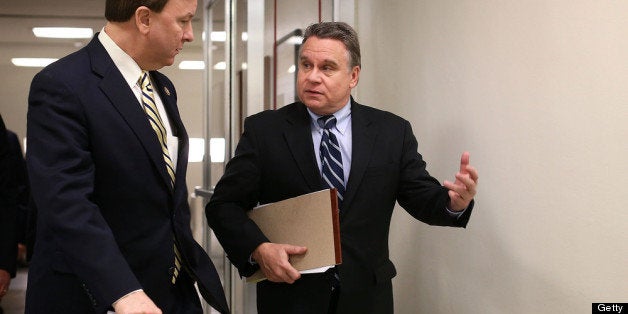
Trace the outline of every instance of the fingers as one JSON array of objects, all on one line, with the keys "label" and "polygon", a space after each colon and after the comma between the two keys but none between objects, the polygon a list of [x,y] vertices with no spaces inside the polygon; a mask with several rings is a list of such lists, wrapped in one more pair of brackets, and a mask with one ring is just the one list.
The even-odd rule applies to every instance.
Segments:
[{"label": "fingers", "polygon": [[465,201],[459,194],[451,190],[448,192],[450,199],[449,209],[453,211],[461,211],[467,208],[470,202]]},{"label": "fingers", "polygon": [[476,193],[478,177],[478,172],[473,166],[469,165],[469,152],[464,152],[461,157],[460,167],[459,172],[455,174],[456,182],[445,181],[444,186],[449,189],[448,193],[450,198],[450,209],[457,211],[463,210],[467,208]]},{"label": "fingers", "polygon": [[286,244],[264,243],[254,250],[253,257],[260,266],[265,275],[270,281],[292,283],[301,277],[300,273],[290,264],[289,259],[291,255],[298,255],[303,254],[307,251],[307,247],[295,246]]},{"label": "fingers", "polygon": [[282,276],[281,279],[284,282],[292,284],[293,283],[301,277],[301,275],[299,271],[295,269],[292,265],[288,264],[289,266],[284,269],[284,272],[285,276]]},{"label": "fingers", "polygon": [[[463,185],[457,184],[455,185],[459,187],[464,189],[457,189],[455,190],[464,195],[465,194],[470,194],[471,197],[475,195],[476,191],[477,181],[477,173],[471,166],[469,169],[470,172],[465,174],[461,173],[458,173],[455,175],[457,183],[461,183]],[[474,175],[471,174],[473,171]]]},{"label": "fingers", "polygon": [[[475,180],[468,174],[456,173],[456,182],[445,181],[444,184],[445,187],[451,191],[448,192],[454,192],[457,196],[464,200],[470,201],[476,194],[476,188],[477,184]],[[451,193],[450,194],[451,199]]]},{"label": "fingers", "polygon": [[290,255],[298,255],[305,254],[308,248],[300,246],[285,245],[286,253]]},{"label": "fingers", "polygon": [[466,168],[466,172],[473,181],[477,184],[478,178],[479,178],[477,170],[473,166],[467,165]]},{"label": "fingers", "polygon": [[451,198],[453,192],[457,197],[458,197],[462,199],[470,199],[473,197],[474,193],[467,189],[467,187],[459,183],[458,184],[459,180],[456,181],[458,182],[454,183],[453,183],[449,181],[445,181],[443,185],[449,190],[450,198]]},{"label": "fingers", "polygon": [[466,169],[469,164],[470,156],[469,152],[464,152],[461,157],[460,168],[459,172],[464,173],[468,170]]},{"label": "fingers", "polygon": [[459,193],[463,195],[468,194],[475,195],[478,177],[477,172],[473,167],[469,166],[466,168],[468,172],[464,173],[459,172],[455,174],[456,182],[444,181],[444,186],[451,190]]},{"label": "fingers", "polygon": [[273,282],[283,282],[291,284],[300,278],[300,274],[287,260],[275,263],[269,262],[261,263],[260,266],[265,275],[267,279]]}]

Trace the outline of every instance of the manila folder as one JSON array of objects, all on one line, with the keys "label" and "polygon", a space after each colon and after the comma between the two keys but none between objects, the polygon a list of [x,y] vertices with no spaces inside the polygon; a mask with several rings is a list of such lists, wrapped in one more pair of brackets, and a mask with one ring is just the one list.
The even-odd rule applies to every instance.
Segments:
[{"label": "manila folder", "polygon": [[[254,221],[269,240],[274,243],[288,244],[307,247],[307,252],[302,255],[292,255],[289,260],[295,269],[301,271],[339,264],[342,262],[341,255],[338,208],[338,201],[335,189],[326,189],[277,202],[266,204],[256,207],[249,212],[249,217]],[[251,276],[247,278],[247,282],[257,282],[265,279],[263,271],[259,270]]]}]

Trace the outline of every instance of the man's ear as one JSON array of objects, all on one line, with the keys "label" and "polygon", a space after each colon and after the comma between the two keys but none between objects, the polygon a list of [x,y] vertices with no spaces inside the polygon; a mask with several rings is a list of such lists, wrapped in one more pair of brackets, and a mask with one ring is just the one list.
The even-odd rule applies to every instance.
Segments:
[{"label": "man's ear", "polygon": [[134,16],[136,26],[141,33],[146,34],[150,29],[150,24],[151,10],[145,6],[141,6],[136,9]]},{"label": "man's ear", "polygon": [[358,84],[359,80],[359,76],[361,69],[361,67],[359,66],[354,66],[351,72],[351,75],[350,88],[354,88]]}]

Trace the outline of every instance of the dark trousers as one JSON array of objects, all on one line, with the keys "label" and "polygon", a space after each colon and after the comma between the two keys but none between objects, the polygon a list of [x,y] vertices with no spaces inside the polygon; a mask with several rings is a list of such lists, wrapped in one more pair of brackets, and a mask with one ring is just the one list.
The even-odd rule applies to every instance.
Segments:
[{"label": "dark trousers", "polygon": [[390,281],[355,291],[349,291],[343,289],[342,282],[337,279],[334,272],[322,274],[310,274],[304,275],[293,284],[277,283],[264,281],[257,284],[257,308],[259,314],[390,314],[394,313],[392,290],[392,285]]},{"label": "dark trousers", "polygon": [[335,270],[331,270],[326,273],[310,274],[305,274],[293,284],[280,283],[276,283],[266,280],[257,284],[257,309],[259,314],[316,314],[335,313],[336,305],[340,287]]},{"label": "dark trousers", "polygon": [[382,283],[354,291],[347,291],[347,289],[341,289],[337,307],[336,314],[393,314],[394,312],[392,285],[391,281],[387,281]]}]

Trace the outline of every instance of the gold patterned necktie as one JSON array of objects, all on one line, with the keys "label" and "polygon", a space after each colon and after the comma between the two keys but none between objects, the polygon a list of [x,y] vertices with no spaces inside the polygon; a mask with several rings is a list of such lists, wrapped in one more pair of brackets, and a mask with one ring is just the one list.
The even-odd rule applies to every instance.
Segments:
[{"label": "gold patterned necktie", "polygon": [[147,71],[143,71],[139,81],[142,93],[142,105],[150,123],[158,138],[162,150],[162,154],[166,165],[166,169],[171,179],[170,185],[174,188],[175,175],[173,163],[169,155],[167,144],[167,132],[164,126],[155,102],[153,90],[150,80],[149,75]]},{"label": "gold patterned necktie", "polygon": [[[170,177],[170,183],[172,188],[174,188],[175,176],[173,164],[172,160],[169,155],[167,144],[167,132],[163,124],[154,99],[154,95],[148,71],[142,71],[142,74],[138,82],[141,88],[142,94],[142,106],[146,114],[151,126],[155,132],[158,138],[162,151],[163,158],[165,162],[167,171]],[[175,240],[174,247],[175,256],[174,261],[174,267],[172,279],[172,284],[175,284],[181,268],[181,255]]]}]

